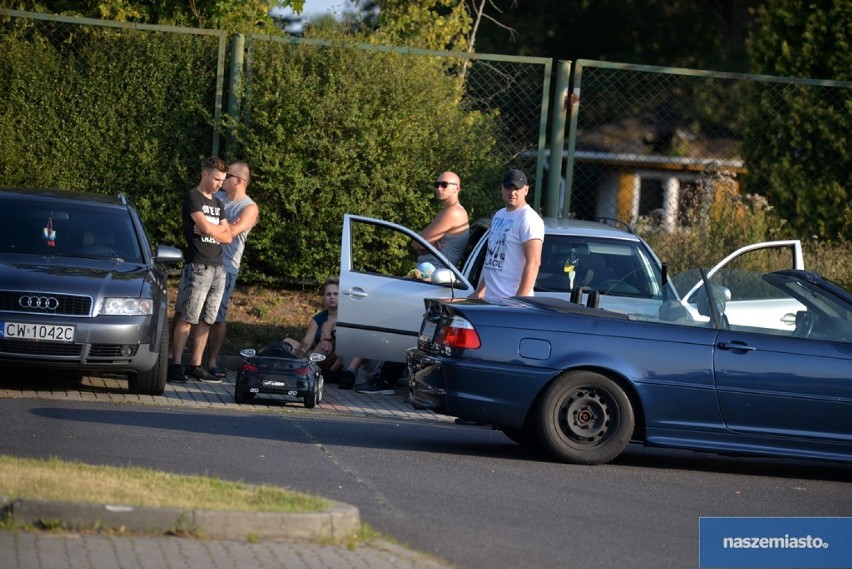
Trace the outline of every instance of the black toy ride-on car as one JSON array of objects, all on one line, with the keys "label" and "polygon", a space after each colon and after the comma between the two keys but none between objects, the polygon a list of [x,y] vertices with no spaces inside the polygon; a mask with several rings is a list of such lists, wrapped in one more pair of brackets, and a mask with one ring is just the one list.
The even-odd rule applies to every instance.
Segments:
[{"label": "black toy ride-on car", "polygon": [[325,356],[317,353],[307,354],[285,342],[276,342],[257,352],[253,349],[244,349],[239,353],[245,358],[238,370],[235,384],[234,399],[239,404],[249,401],[257,394],[276,394],[302,401],[306,408],[313,408],[322,401],[324,380],[322,373],[317,363],[325,360]]}]

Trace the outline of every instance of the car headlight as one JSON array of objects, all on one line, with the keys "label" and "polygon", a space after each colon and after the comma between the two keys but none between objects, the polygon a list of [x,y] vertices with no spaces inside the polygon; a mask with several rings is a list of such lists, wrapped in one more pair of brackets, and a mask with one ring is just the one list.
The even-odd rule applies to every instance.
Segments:
[{"label": "car headlight", "polygon": [[101,308],[100,313],[104,315],[149,315],[153,313],[153,302],[151,299],[129,298],[104,298]]}]

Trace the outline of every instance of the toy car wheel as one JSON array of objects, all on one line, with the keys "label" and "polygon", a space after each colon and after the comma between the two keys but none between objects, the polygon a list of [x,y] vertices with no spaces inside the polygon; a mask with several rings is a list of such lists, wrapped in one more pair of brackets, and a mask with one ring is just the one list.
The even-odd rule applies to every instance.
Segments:
[{"label": "toy car wheel", "polygon": [[309,394],[304,396],[303,400],[305,408],[313,408],[317,405],[316,396],[316,388],[309,393]]},{"label": "toy car wheel", "polygon": [[251,393],[245,386],[236,385],[234,393],[234,398],[236,403],[239,404],[249,401],[254,398],[255,393]]},{"label": "toy car wheel", "polygon": [[314,387],[308,395],[304,396],[303,400],[305,408],[313,408],[322,401],[323,393],[323,381],[320,377],[315,383]]}]

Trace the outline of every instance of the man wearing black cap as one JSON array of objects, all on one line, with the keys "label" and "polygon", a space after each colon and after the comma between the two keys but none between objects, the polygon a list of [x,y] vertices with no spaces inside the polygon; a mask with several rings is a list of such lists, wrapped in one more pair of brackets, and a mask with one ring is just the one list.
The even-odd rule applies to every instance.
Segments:
[{"label": "man wearing black cap", "polygon": [[494,215],[488,239],[488,249],[479,284],[472,297],[489,299],[516,296],[532,296],[541,260],[541,253],[544,236],[544,224],[542,219],[526,201],[529,188],[526,176],[521,170],[513,169],[506,172],[502,182],[502,196],[506,206]]}]

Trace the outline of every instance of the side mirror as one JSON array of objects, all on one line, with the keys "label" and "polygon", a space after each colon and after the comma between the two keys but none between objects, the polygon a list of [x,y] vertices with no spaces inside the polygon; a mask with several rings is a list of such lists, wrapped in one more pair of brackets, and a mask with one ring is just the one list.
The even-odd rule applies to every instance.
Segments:
[{"label": "side mirror", "polygon": [[430,281],[434,284],[446,285],[450,286],[454,285],[457,281],[455,274],[449,268],[438,268],[433,271]]},{"label": "side mirror", "polygon": [[183,255],[181,250],[170,246],[162,245],[158,245],[155,256],[155,261],[159,263],[176,263],[183,260]]}]

